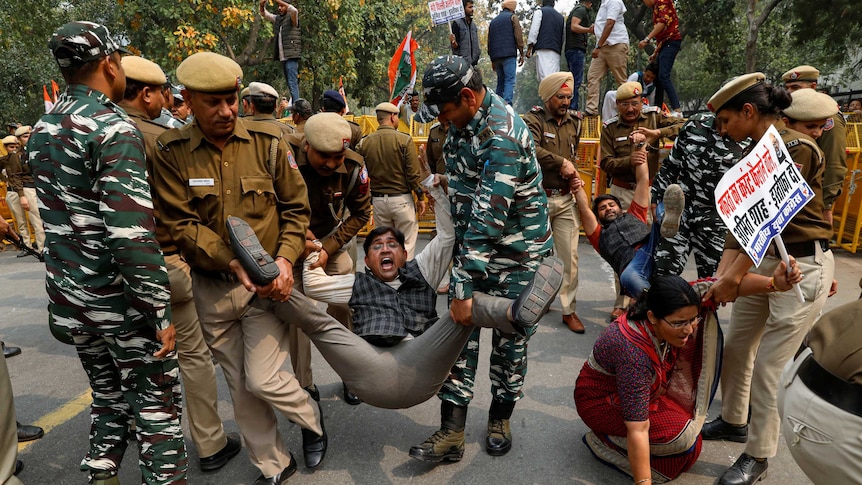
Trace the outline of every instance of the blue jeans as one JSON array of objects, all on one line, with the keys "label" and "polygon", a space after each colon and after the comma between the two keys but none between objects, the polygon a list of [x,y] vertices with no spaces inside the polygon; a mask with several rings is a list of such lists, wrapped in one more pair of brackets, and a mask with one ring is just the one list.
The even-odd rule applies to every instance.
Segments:
[{"label": "blue jeans", "polygon": [[656,60],[658,67],[656,83],[655,106],[661,107],[665,92],[667,94],[671,109],[676,109],[680,108],[680,102],[676,91],[671,79],[671,72],[677,55],[681,48],[681,40],[664,42]]},{"label": "blue jeans", "polygon": [[514,56],[494,60],[495,69],[497,76],[497,84],[496,93],[504,99],[508,104],[512,104],[516,74],[517,64],[517,58]]},{"label": "blue jeans", "polygon": [[292,100],[291,102],[295,103],[300,97],[298,82],[298,67],[299,59],[295,58],[293,59],[289,59],[282,62],[284,74],[286,79]]},{"label": "blue jeans", "polygon": [[573,76],[574,80],[573,93],[573,97],[571,102],[569,108],[573,110],[578,110],[579,104],[579,88],[583,81],[585,57],[585,51],[578,49],[565,50],[565,55],[569,69]]},{"label": "blue jeans", "polygon": [[648,239],[646,243],[635,251],[634,257],[619,276],[620,283],[626,294],[636,299],[646,289],[650,287],[650,282],[652,277],[655,273],[655,262],[654,253],[661,239],[660,230],[661,224],[664,214],[664,206],[662,201],[657,205],[656,212],[656,216]]}]

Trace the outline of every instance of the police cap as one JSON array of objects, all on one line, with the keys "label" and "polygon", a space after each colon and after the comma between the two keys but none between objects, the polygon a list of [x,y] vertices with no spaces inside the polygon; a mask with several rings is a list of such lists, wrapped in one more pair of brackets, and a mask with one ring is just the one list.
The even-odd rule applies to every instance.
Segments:
[{"label": "police cap", "polygon": [[792,101],[791,105],[787,108],[783,110],[783,114],[789,118],[800,121],[808,121],[821,120],[830,118],[838,112],[838,105],[836,101],[826,94],[820,93],[813,89],[800,89],[791,93]]},{"label": "police cap", "polygon": [[185,59],[178,67],[176,73],[178,79],[188,90],[207,93],[217,93],[237,90],[241,84],[243,73],[241,68],[236,62],[229,58],[213,52],[198,52]]},{"label": "police cap", "polygon": [[616,101],[622,101],[638,97],[639,99],[643,91],[640,83],[635,81],[631,81],[622,84],[616,91]]},{"label": "police cap", "polygon": [[134,80],[144,84],[153,85],[164,85],[167,81],[166,77],[160,66],[153,62],[138,56],[124,56],[122,59],[122,65],[128,79]]},{"label": "police cap", "polygon": [[785,83],[798,81],[813,82],[817,82],[820,76],[819,70],[809,65],[801,65],[803,66],[798,66],[786,72],[782,76],[782,81]]},{"label": "police cap", "polygon": [[304,131],[306,140],[311,147],[318,151],[326,153],[333,153],[343,151],[349,147],[351,136],[351,129],[349,124],[346,120],[336,113],[319,113],[312,116],[306,121]]},{"label": "police cap", "polygon": [[380,111],[393,114],[399,114],[399,109],[393,104],[389,102],[382,102],[375,107],[375,111],[380,112]]},{"label": "police cap", "polygon": [[716,113],[722,109],[731,99],[756,85],[763,83],[766,80],[764,74],[759,72],[744,74],[733,78],[717,91],[708,101],[707,106],[712,112]]}]

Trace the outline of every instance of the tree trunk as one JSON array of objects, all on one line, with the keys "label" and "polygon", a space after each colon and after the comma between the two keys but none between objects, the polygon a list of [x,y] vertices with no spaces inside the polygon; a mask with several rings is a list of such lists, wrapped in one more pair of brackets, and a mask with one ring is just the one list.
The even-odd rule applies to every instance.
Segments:
[{"label": "tree trunk", "polygon": [[756,71],[757,44],[757,40],[760,27],[764,24],[770,14],[774,9],[782,0],[769,0],[758,15],[757,10],[757,6],[758,0],[748,0],[747,4],[746,15],[748,26],[748,32],[745,50],[745,67],[747,73]]}]

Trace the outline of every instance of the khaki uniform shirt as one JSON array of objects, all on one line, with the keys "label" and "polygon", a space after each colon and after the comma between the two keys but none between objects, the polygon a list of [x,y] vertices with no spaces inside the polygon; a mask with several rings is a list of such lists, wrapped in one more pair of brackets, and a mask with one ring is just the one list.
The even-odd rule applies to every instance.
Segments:
[{"label": "khaki uniform shirt", "polygon": [[445,160],[443,156],[443,146],[447,136],[447,132],[441,123],[436,123],[430,129],[425,153],[427,162],[432,173],[437,174],[445,174],[446,171]]},{"label": "khaki uniform shirt", "polygon": [[[155,186],[153,180],[154,164],[157,140],[160,135],[169,129],[148,119],[147,114],[135,107],[122,103],[121,107],[125,109],[130,118],[134,121],[138,128],[143,134],[146,156],[146,161],[148,176],[148,181],[153,198],[156,199]],[[162,221],[157,207],[154,207],[154,215],[156,223],[156,237],[165,255],[177,254],[179,250],[171,238],[167,228]]]},{"label": "khaki uniform shirt", "polygon": [[[236,120],[234,131],[221,150],[204,138],[196,118],[191,124],[165,132],[158,140],[158,150],[155,158],[153,179],[157,188],[157,206],[163,220],[186,260],[193,268],[209,271],[228,271],[228,264],[234,258],[225,224],[228,216],[242,217],[256,233],[264,249],[274,257],[283,257],[292,263],[296,263],[304,251],[310,212],[306,187],[290,148],[278,128],[269,123],[250,121],[241,118]],[[270,172],[270,149],[274,138],[278,145],[274,174]]]},{"label": "khaki uniform shirt", "polygon": [[356,123],[348,120],[351,130],[351,136],[350,145],[349,145],[352,150],[356,150],[359,143],[363,136],[361,127]]},{"label": "khaki uniform shirt", "polygon": [[[633,189],[636,181],[635,172],[631,164],[631,155],[633,148],[629,136],[635,128],[642,127],[653,129],[659,129],[662,138],[667,137],[675,137],[678,133],[685,120],[663,115],[657,107],[645,107],[636,122],[630,126],[618,116],[611,118],[604,122],[601,135],[601,155],[600,168],[611,178],[616,182],[629,185],[628,189]],[[661,145],[660,139],[647,146],[650,181],[658,171]]]},{"label": "khaki uniform shirt", "polygon": [[256,114],[252,116],[252,120],[257,121],[261,121],[271,123],[278,127],[282,132],[284,136],[289,135],[294,133],[295,129],[291,126],[287,124],[282,122],[275,118],[274,114]]},{"label": "khaki uniform shirt", "polygon": [[846,161],[846,122],[842,114],[838,113],[832,117],[830,128],[823,131],[821,137],[817,139],[817,143],[823,153],[826,162],[826,166],[823,176],[823,196],[825,208],[831,209],[835,200],[841,192],[847,170]]},{"label": "khaki uniform shirt", "polygon": [[834,375],[842,379],[858,384],[862,384],[862,326],[858,325],[862,317],[862,300],[857,300],[839,307],[825,314],[813,327],[809,335],[809,346],[817,363]]},{"label": "khaki uniform shirt", "polygon": [[542,107],[536,106],[524,115],[524,119],[532,135],[536,149],[536,157],[541,167],[543,176],[543,184],[545,189],[569,189],[569,182],[559,174],[564,160],[568,159],[575,165],[582,126],[580,115],[574,116],[568,112],[559,124],[552,114]]},{"label": "khaki uniform shirt", "polygon": [[[359,154],[351,150],[347,150],[344,163],[332,176],[322,177],[308,162],[307,155],[302,148],[304,136],[294,134],[287,138],[296,157],[297,164],[307,186],[311,215],[309,229],[321,242],[328,254],[332,255],[343,247],[369,222],[371,215],[371,202],[369,177],[362,158]],[[341,222],[345,210],[349,211],[349,216]],[[352,189],[347,193],[348,187],[354,178]]]},{"label": "khaki uniform shirt", "polygon": [[379,127],[377,131],[364,138],[356,149],[364,157],[371,180],[371,188],[373,195],[379,194],[394,195],[415,192],[420,200],[425,199],[420,183],[420,169],[416,147],[411,136],[400,132],[389,126],[384,125]]}]

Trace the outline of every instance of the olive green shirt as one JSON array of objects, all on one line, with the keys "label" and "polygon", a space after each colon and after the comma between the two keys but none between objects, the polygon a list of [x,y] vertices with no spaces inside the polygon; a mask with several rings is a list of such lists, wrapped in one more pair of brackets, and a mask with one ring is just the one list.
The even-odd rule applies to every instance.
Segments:
[{"label": "olive green shirt", "polygon": [[425,198],[420,183],[420,167],[416,147],[411,136],[386,125],[381,125],[378,130],[362,139],[356,150],[364,157],[371,180],[371,190],[373,194],[380,194],[393,195],[415,192],[421,201]]}]

